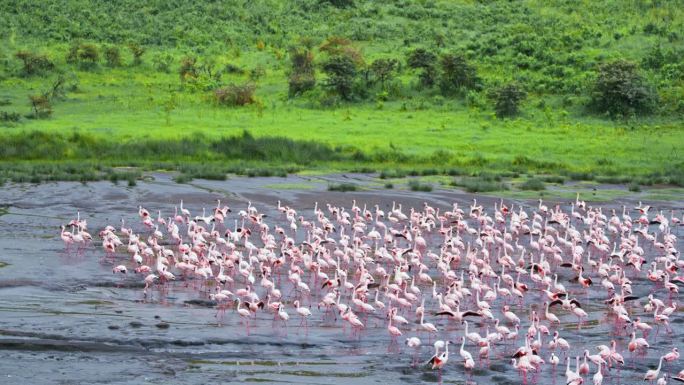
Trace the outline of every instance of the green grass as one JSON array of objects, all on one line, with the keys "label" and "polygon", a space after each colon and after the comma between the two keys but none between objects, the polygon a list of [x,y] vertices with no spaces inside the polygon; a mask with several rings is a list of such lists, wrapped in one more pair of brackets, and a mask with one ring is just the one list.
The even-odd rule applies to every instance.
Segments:
[{"label": "green grass", "polygon": [[[59,6],[34,7],[21,0],[13,0],[0,4],[2,14],[12,15],[0,22],[0,110],[14,117],[30,115],[28,96],[44,90],[58,75],[23,77],[14,53],[22,48],[46,53],[73,86],[55,103],[51,118],[0,122],[0,182],[87,181],[103,179],[134,184],[141,171],[162,169],[179,172],[175,180],[186,183],[196,178],[224,180],[227,174],[283,177],[290,173],[377,172],[382,180],[414,176],[451,175],[467,191],[495,191],[509,188],[503,181],[480,176],[482,169],[509,178],[518,174],[534,174],[541,184],[583,180],[624,184],[633,181],[643,186],[665,184],[684,186],[684,119],[676,104],[681,102],[684,78],[666,79],[665,70],[642,68],[645,78],[659,89],[662,107],[654,115],[613,120],[586,112],[586,104],[597,64],[621,56],[640,63],[656,45],[679,57],[684,36],[684,14],[675,1],[665,1],[657,7],[641,2],[548,3],[537,0],[476,2],[469,1],[375,2],[357,0],[355,7],[342,10],[310,0],[292,3],[282,1],[220,2],[190,2],[171,8],[153,4],[142,10],[136,2],[59,2]],[[312,38],[315,48],[330,35],[347,36],[362,53],[367,64],[378,58],[398,58],[403,67],[385,91],[373,85],[364,100],[321,107],[323,77],[319,68],[325,54],[314,48],[319,88],[308,96],[287,98],[288,48],[303,38]],[[437,52],[462,52],[477,69],[486,89],[466,96],[441,96],[438,89],[418,89],[416,72],[405,67],[406,52],[422,46]],[[241,68],[244,73],[224,71],[220,84],[245,83],[255,68],[264,73],[256,82],[256,104],[238,108],[217,107],[210,99],[211,91],[182,87],[178,73],[180,59],[191,53],[202,62],[216,62],[216,68]],[[103,46],[116,45],[122,49],[124,67],[110,69],[102,61],[88,72],[64,60],[70,42],[82,38]],[[524,85],[529,95],[516,119],[496,119],[486,91],[512,79]],[[124,46],[133,39],[147,47],[141,66],[130,66],[132,59]],[[169,73],[155,70],[152,58],[164,52],[173,58]],[[136,166],[136,176],[120,175],[109,169],[116,166]],[[88,14],[80,23],[71,23],[67,16],[76,8]]]},{"label": "green grass", "polygon": [[272,184],[268,184],[261,187],[276,190],[305,190],[314,189],[315,187],[314,185],[306,183],[276,183]]}]

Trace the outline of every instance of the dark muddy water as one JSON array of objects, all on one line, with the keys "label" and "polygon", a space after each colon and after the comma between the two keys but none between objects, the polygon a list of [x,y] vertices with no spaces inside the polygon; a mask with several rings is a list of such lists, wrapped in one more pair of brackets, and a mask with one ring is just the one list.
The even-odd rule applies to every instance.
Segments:
[{"label": "dark muddy water", "polygon": [[[444,191],[418,193],[403,191],[376,191],[341,193],[324,191],[328,180],[346,180],[339,175],[319,179],[313,190],[275,190],[271,184],[296,183],[299,178],[236,178],[223,182],[197,181],[189,185],[174,184],[167,175],[155,175],[155,179],[132,188],[107,182],[83,184],[7,185],[0,189],[0,204],[7,208],[0,213],[0,384],[189,384],[244,383],[349,384],[438,383],[515,384],[522,382],[510,362],[510,352],[523,343],[522,335],[529,325],[526,315],[532,303],[540,302],[541,293],[530,293],[523,309],[514,307],[522,321],[520,337],[515,345],[494,344],[490,368],[478,367],[468,380],[456,348],[442,375],[423,366],[412,367],[412,350],[401,344],[403,337],[416,336],[417,322],[402,328],[404,334],[398,345],[390,348],[385,319],[381,314],[364,319],[368,327],[357,338],[341,327],[342,321],[326,318],[313,305],[308,331],[298,327],[299,321],[291,306],[288,330],[273,322],[272,314],[260,313],[248,336],[234,311],[229,311],[221,325],[216,323],[216,309],[202,305],[208,296],[177,282],[164,294],[156,287],[144,298],[141,277],[132,274],[124,279],[112,274],[113,262],[103,261],[104,252],[97,241],[80,253],[66,253],[59,237],[59,225],[68,222],[79,209],[94,237],[105,224],[118,225],[122,214],[137,232],[143,230],[137,218],[137,206],[142,203],[156,217],[157,209],[170,216],[181,198],[193,213],[215,206],[217,197],[236,210],[245,208],[249,199],[262,212],[278,217],[275,206],[278,199],[311,217],[315,201],[350,207],[352,199],[387,209],[394,200],[404,205],[405,211],[426,202],[446,210],[455,201],[467,206],[473,195]],[[674,347],[684,347],[684,320],[679,309],[671,318],[672,334],[650,335],[651,348],[646,356],[634,361],[626,349],[629,336],[615,334],[611,319],[606,318],[603,289],[598,284],[586,294],[577,294],[589,314],[588,325],[577,331],[575,317],[559,308],[554,312],[561,318],[560,332],[572,345],[570,356],[574,356],[615,339],[628,364],[619,373],[612,371],[603,381],[607,384],[638,384],[648,368],[657,366],[657,358]],[[427,317],[442,330],[437,338],[455,340],[463,334],[463,327],[434,316]],[[632,278],[634,294],[643,298],[655,290],[656,296],[667,301],[669,296],[642,277]],[[555,374],[547,364],[536,380],[541,384],[565,384],[564,366],[560,364]],[[629,304],[632,315],[652,320],[643,310],[644,299]],[[677,209],[681,218],[681,202],[649,202],[659,210]],[[425,363],[433,352],[423,333],[420,360]],[[569,290],[579,289],[568,281],[575,275],[568,268],[559,278]],[[622,203],[633,207],[634,201],[620,201],[601,206],[621,208]],[[497,199],[481,197],[480,201],[490,210]],[[668,367],[674,374],[684,367],[681,361]],[[124,253],[117,258],[130,264],[130,257]],[[428,308],[434,310],[436,301],[428,300]],[[672,230],[680,236],[684,236],[684,228]],[[549,352],[543,348],[542,357],[548,360]],[[315,292],[309,302],[319,302]],[[467,347],[477,357],[476,346]],[[412,323],[416,316],[404,313]],[[432,288],[420,287],[425,294]],[[501,313],[497,302],[495,314]]]}]

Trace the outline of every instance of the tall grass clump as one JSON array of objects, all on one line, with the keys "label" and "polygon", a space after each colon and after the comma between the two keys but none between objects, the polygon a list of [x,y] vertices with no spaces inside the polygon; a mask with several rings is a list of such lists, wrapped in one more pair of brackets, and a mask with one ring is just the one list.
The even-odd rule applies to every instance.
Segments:
[{"label": "tall grass clump", "polygon": [[334,183],[328,185],[328,191],[346,192],[351,191],[357,191],[358,187],[356,184],[350,183]]},{"label": "tall grass clump", "polygon": [[532,191],[538,191],[545,190],[545,185],[543,181],[537,178],[529,178],[519,186],[521,190]]},{"label": "tall grass clump", "polygon": [[408,182],[408,186],[411,191],[422,192],[431,192],[433,188],[432,185],[428,184],[424,184],[417,180],[412,180]]}]

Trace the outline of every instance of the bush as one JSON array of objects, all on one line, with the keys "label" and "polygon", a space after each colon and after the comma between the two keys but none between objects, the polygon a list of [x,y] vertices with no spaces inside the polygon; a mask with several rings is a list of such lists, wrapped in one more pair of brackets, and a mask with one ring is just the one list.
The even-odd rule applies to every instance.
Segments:
[{"label": "bush", "polygon": [[486,192],[508,190],[508,186],[500,181],[502,179],[498,176],[484,175],[485,174],[475,177],[465,177],[458,179],[456,179],[450,183],[453,186],[462,187],[465,191],[470,193],[481,192]]},{"label": "bush", "polygon": [[294,48],[290,50],[291,70],[288,80],[288,93],[290,97],[296,96],[314,88],[316,83],[315,74],[315,70],[313,62],[314,58],[312,51],[306,48]]},{"label": "bush", "polygon": [[468,63],[463,55],[449,54],[445,54],[440,59],[441,72],[440,87],[442,94],[447,95],[460,93],[464,90],[478,90],[481,86],[481,80],[477,74],[476,68]]},{"label": "bush", "polygon": [[196,78],[198,73],[197,66],[197,59],[192,56],[187,56],[182,58],[180,64],[179,73],[182,83],[190,78]]},{"label": "bush", "polygon": [[254,103],[255,101],[254,97],[255,87],[252,83],[240,84],[242,85],[231,84],[214,90],[214,100],[218,105],[229,106],[242,106]]},{"label": "bush", "polygon": [[54,63],[46,55],[33,53],[25,50],[22,50],[15,53],[15,57],[20,60],[21,60],[23,64],[22,68],[22,72],[24,76],[29,76],[38,74],[52,70],[54,67]]},{"label": "bush", "polygon": [[340,8],[344,8],[353,7],[354,5],[354,0],[320,0],[321,3],[327,3],[335,7]]},{"label": "bush", "polygon": [[30,95],[29,98],[32,107],[33,113],[32,117],[37,119],[41,118],[45,118],[49,117],[52,113],[52,105],[49,98],[47,94],[39,94],[35,95]]},{"label": "bush", "polygon": [[432,185],[428,184],[423,184],[416,180],[412,180],[408,182],[408,185],[411,191],[415,191],[428,192],[432,191]]},{"label": "bush", "polygon": [[394,59],[377,59],[371,64],[370,68],[370,72],[373,76],[374,80],[380,83],[384,90],[386,82],[391,80],[396,74],[399,64],[398,60]]},{"label": "bush", "polygon": [[17,122],[21,120],[21,114],[14,112],[0,111],[0,122]]},{"label": "bush", "polygon": [[520,185],[520,189],[523,190],[527,190],[538,191],[545,190],[545,185],[543,181],[539,179],[535,178],[530,178]]},{"label": "bush", "polygon": [[71,64],[75,64],[84,69],[91,69],[97,66],[99,59],[99,49],[96,44],[88,43],[81,43],[76,41],[72,43],[66,56],[66,61]]},{"label": "bush", "polygon": [[653,110],[655,99],[653,91],[647,87],[644,80],[638,72],[637,65],[624,59],[600,65],[597,79],[595,83],[590,106],[599,113],[606,113],[613,117],[628,117],[635,114],[648,113]]},{"label": "bush", "polygon": [[146,52],[146,48],[138,43],[132,42],[128,44],[128,47],[130,51],[133,56],[133,65],[138,65],[142,64],[142,57],[145,52]]},{"label": "bush", "polygon": [[346,56],[334,56],[327,60],[323,65],[323,70],[327,75],[328,77],[325,83],[326,87],[333,91],[343,99],[348,101],[353,99],[353,86],[357,71],[356,65],[352,59]]},{"label": "bush", "polygon": [[526,94],[516,83],[510,83],[499,88],[493,91],[491,95],[495,102],[495,111],[498,118],[510,117],[518,114],[520,102],[525,99]]},{"label": "bush", "polygon": [[358,189],[357,185],[356,185],[352,183],[339,183],[337,184],[329,184],[328,187],[328,191],[335,191],[342,192],[355,191]]},{"label": "bush", "polygon": [[122,63],[120,49],[116,46],[112,46],[105,47],[104,52],[105,59],[107,66],[112,67],[120,67]]},{"label": "bush", "polygon": [[170,68],[173,63],[173,56],[168,53],[160,52],[155,54],[152,58],[152,62],[156,70],[160,72],[168,73],[170,72]]},{"label": "bush", "polygon": [[240,75],[244,74],[245,70],[240,67],[236,65],[231,63],[227,63],[224,67],[223,72],[229,74],[236,74]]},{"label": "bush", "polygon": [[423,48],[419,48],[410,52],[407,59],[408,66],[415,69],[423,69],[419,75],[421,85],[427,87],[432,87],[436,82],[437,72],[435,68],[436,66],[437,57],[434,53],[430,52]]},{"label": "bush", "polygon": [[253,81],[257,81],[258,80],[266,75],[266,71],[264,67],[260,65],[258,65],[249,71],[249,79]]}]

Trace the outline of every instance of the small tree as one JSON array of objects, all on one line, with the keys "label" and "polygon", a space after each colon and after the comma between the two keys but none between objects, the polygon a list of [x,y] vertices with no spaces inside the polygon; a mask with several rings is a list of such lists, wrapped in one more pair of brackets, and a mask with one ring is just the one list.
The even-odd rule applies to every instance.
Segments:
[{"label": "small tree", "polygon": [[78,59],[81,66],[87,68],[91,68],[96,66],[99,60],[99,51],[98,47],[94,44],[90,43],[83,43],[79,48],[78,55]]},{"label": "small tree", "polygon": [[22,61],[23,65],[22,70],[23,75],[28,76],[35,75],[45,71],[51,71],[54,67],[54,63],[45,55],[32,53],[31,51],[21,50],[15,53],[16,58]]},{"label": "small tree", "polygon": [[294,48],[290,51],[291,67],[291,71],[288,78],[289,92],[289,96],[292,97],[314,88],[316,83],[314,63],[313,65],[314,57],[310,49],[302,48]]},{"label": "small tree", "polygon": [[655,98],[654,94],[646,85],[644,80],[637,71],[637,65],[624,59],[600,65],[597,77],[592,94],[591,106],[600,113],[606,113],[613,117],[623,116],[623,117],[638,113],[647,113],[652,110]]},{"label": "small tree", "polygon": [[117,67],[121,66],[121,56],[120,51],[118,47],[113,45],[111,46],[107,46],[104,50],[104,54],[107,66],[112,67]]},{"label": "small tree", "polygon": [[423,48],[419,48],[410,52],[407,59],[408,66],[415,69],[423,69],[419,75],[421,85],[427,87],[431,87],[436,83],[437,72],[435,68],[437,59],[437,57],[434,53],[430,52]]},{"label": "small tree", "polygon": [[379,81],[383,88],[384,88],[386,82],[392,79],[396,74],[397,69],[399,64],[398,60],[394,59],[377,59],[370,65],[370,70],[376,80]]},{"label": "small tree", "polygon": [[323,70],[327,75],[328,77],[325,84],[328,88],[333,90],[343,99],[348,101],[353,99],[353,85],[355,78],[357,75],[357,69],[353,60],[346,56],[333,56],[326,61],[323,65]]},{"label": "small tree", "polygon": [[52,106],[48,93],[43,93],[45,94],[30,95],[29,100],[32,107],[33,113],[33,117],[37,119],[41,118],[45,118],[49,117],[52,113]]},{"label": "small tree", "polygon": [[480,88],[481,84],[481,80],[477,74],[476,68],[468,63],[463,55],[449,54],[445,54],[440,59],[441,72],[440,87],[443,94],[447,95],[461,92],[465,90],[476,90]]},{"label": "small tree", "polygon": [[490,95],[495,102],[495,111],[498,118],[511,117],[517,115],[519,111],[519,105],[526,97],[526,93],[516,83],[510,83],[493,91]]},{"label": "small tree", "polygon": [[133,65],[138,65],[142,64],[142,57],[145,52],[146,52],[146,48],[138,43],[132,42],[128,44],[128,47],[131,52],[133,56]]},{"label": "small tree", "polygon": [[197,59],[192,56],[187,56],[182,58],[180,64],[179,73],[182,83],[189,79],[197,77],[198,72],[197,67]]},{"label": "small tree", "polygon": [[356,66],[363,66],[365,63],[364,57],[361,51],[352,44],[351,40],[338,36],[331,36],[324,41],[319,48],[320,51],[326,53],[331,57],[336,56],[345,56],[352,60]]}]

